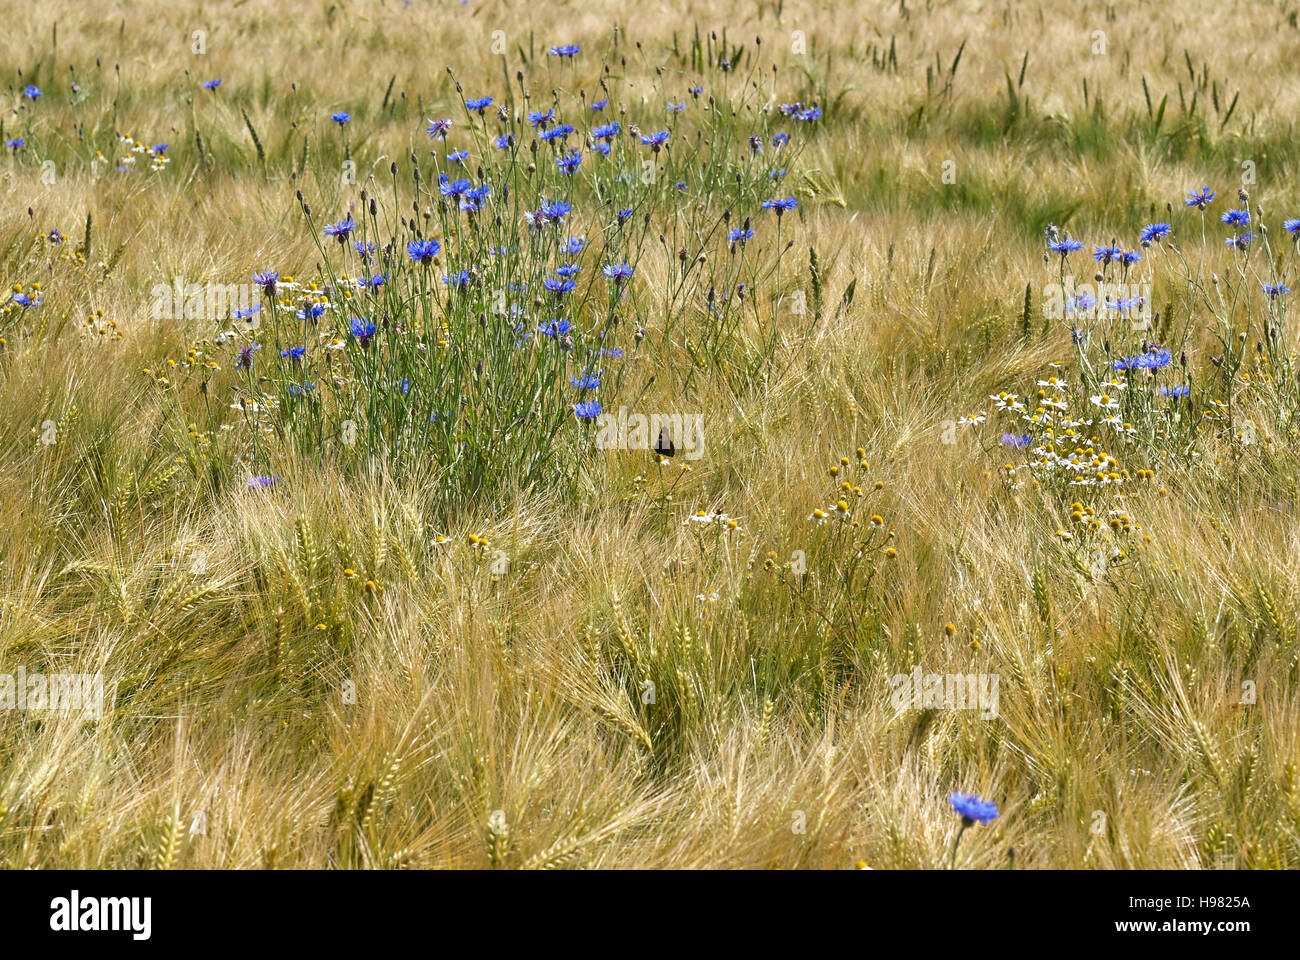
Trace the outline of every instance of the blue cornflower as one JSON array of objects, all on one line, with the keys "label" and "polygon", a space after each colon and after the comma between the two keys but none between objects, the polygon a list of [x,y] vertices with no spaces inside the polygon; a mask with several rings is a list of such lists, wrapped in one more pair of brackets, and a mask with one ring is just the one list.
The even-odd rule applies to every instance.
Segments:
[{"label": "blue cornflower", "polygon": [[772,138],[771,144],[774,148],[779,149],[788,143],[789,139],[789,135],[783,132],[777,132]]},{"label": "blue cornflower", "polygon": [[18,137],[20,138],[14,138],[6,139],[5,144],[16,152],[19,149],[23,148],[25,144],[25,138]]},{"label": "blue cornflower", "polygon": [[358,277],[356,281],[359,288],[377,288],[384,285],[388,279],[387,275],[381,274],[374,274],[369,277],[363,276]]},{"label": "blue cornflower", "polygon": [[662,144],[666,143],[670,135],[668,130],[662,130],[648,135],[642,135],[640,139],[642,144],[651,146],[656,153]]},{"label": "blue cornflower", "polygon": [[25,308],[40,306],[42,301],[41,294],[37,293],[35,296],[19,293],[15,293],[12,298],[13,302]]},{"label": "blue cornflower", "polygon": [[528,114],[528,120],[531,126],[545,129],[548,124],[555,121],[556,117],[552,108],[545,111],[530,111]]},{"label": "blue cornflower", "polygon": [[599,101],[593,102],[590,107],[591,110],[596,111],[602,111],[608,104],[610,99],[606,98]]},{"label": "blue cornflower", "polygon": [[580,272],[582,266],[575,264],[568,264],[557,267],[555,271],[558,276],[565,277],[570,277],[575,275]]},{"label": "blue cornflower", "polygon": [[48,241],[53,244],[60,244],[64,242],[65,238],[63,234],[57,229],[53,229],[47,235]]},{"label": "blue cornflower", "polygon": [[332,114],[330,119],[341,127],[350,122],[351,117],[348,112],[339,111]]},{"label": "blue cornflower", "polygon": [[686,109],[686,105],[683,101],[675,104],[670,101],[667,106],[667,110],[672,113],[680,113]]},{"label": "blue cornflower", "polygon": [[435,239],[426,239],[422,240],[415,240],[408,242],[407,248],[409,259],[425,264],[430,264],[440,251],[442,245]]},{"label": "blue cornflower", "polygon": [[439,174],[439,191],[443,197],[459,196],[472,188],[472,183],[469,179],[459,178],[453,181],[448,178],[446,174]]},{"label": "blue cornflower", "polygon": [[1141,254],[1135,251],[1131,251],[1129,252],[1125,252],[1119,257],[1120,261],[1126,265],[1129,265],[1142,260]]},{"label": "blue cornflower", "polygon": [[1076,297],[1070,298],[1065,302],[1064,307],[1067,313],[1078,311],[1085,312],[1092,310],[1098,305],[1098,300],[1090,294],[1084,293]]},{"label": "blue cornflower", "polygon": [[1067,236],[1060,240],[1048,243],[1048,249],[1065,257],[1071,253],[1079,250],[1084,246],[1081,242],[1070,238]]},{"label": "blue cornflower", "polygon": [[1171,350],[1158,350],[1152,349],[1135,358],[1134,366],[1141,369],[1158,369],[1169,365],[1172,360]]},{"label": "blue cornflower", "polygon": [[505,133],[494,139],[493,143],[495,148],[500,149],[506,149],[515,145],[515,138],[513,134],[509,133]]},{"label": "blue cornflower", "polygon": [[996,803],[982,800],[976,795],[954,792],[948,797],[954,811],[962,817],[963,826],[969,826],[975,823],[987,824],[998,817],[999,813]]},{"label": "blue cornflower", "polygon": [[467,110],[472,111],[478,111],[481,116],[485,109],[493,103],[493,97],[487,96],[485,97],[467,100],[465,104]]},{"label": "blue cornflower", "polygon": [[1032,440],[1031,434],[1004,433],[1001,437],[1001,443],[1017,449],[1023,449],[1027,447]]},{"label": "blue cornflower", "polygon": [[1279,283],[1274,284],[1264,284],[1262,289],[1264,293],[1270,297],[1276,299],[1279,295],[1289,294],[1292,290]]},{"label": "blue cornflower", "polygon": [[261,271],[253,274],[253,282],[258,285],[263,287],[268,295],[274,295],[280,276],[278,272],[274,271]]},{"label": "blue cornflower", "polygon": [[549,220],[559,221],[572,211],[572,204],[566,201],[559,201],[549,202],[543,201],[540,209],[543,216]]},{"label": "blue cornflower", "polygon": [[359,257],[365,261],[369,261],[378,248],[377,242],[354,241],[353,246]]},{"label": "blue cornflower", "polygon": [[591,130],[591,136],[598,140],[609,140],[616,136],[621,130],[621,125],[616,121],[610,123],[597,126]]},{"label": "blue cornflower", "polygon": [[590,147],[591,151],[606,157],[610,155],[611,148],[609,142],[601,140],[592,143]]},{"label": "blue cornflower", "polygon": [[797,202],[793,196],[783,199],[773,199],[763,201],[761,205],[763,209],[775,209],[779,217],[787,210],[791,210],[797,207]]},{"label": "blue cornflower", "polygon": [[34,85],[29,85],[24,88],[23,94],[26,98],[33,101],[42,96],[42,90]]},{"label": "blue cornflower", "polygon": [[617,218],[620,224],[624,222],[630,218],[633,212],[631,208],[622,208],[617,213]]},{"label": "blue cornflower", "polygon": [[611,264],[604,267],[602,271],[605,276],[619,283],[627,279],[631,278],[634,272],[634,267],[625,263],[623,264]]},{"label": "blue cornflower", "polygon": [[246,485],[250,489],[255,489],[268,488],[272,486],[280,480],[280,476],[258,475],[249,478]]},{"label": "blue cornflower", "polygon": [[1221,215],[1221,222],[1236,227],[1245,227],[1249,226],[1251,219],[1250,214],[1248,209],[1231,209]]},{"label": "blue cornflower", "polygon": [[1190,392],[1189,386],[1185,385],[1180,385],[1166,386],[1162,385],[1158,389],[1163,396],[1174,399],[1188,396]]},{"label": "blue cornflower", "polygon": [[236,369],[251,369],[254,351],[260,349],[260,344],[254,343],[241,349],[236,359],[235,364]]},{"label": "blue cornflower", "polygon": [[281,357],[293,360],[300,360],[305,354],[306,350],[306,346],[295,346],[281,351]]},{"label": "blue cornflower", "polygon": [[1300,219],[1288,219],[1283,222],[1283,226],[1286,231],[1294,235],[1296,234],[1300,234]]},{"label": "blue cornflower", "polygon": [[566,319],[555,318],[548,323],[539,327],[540,332],[546,336],[555,337],[560,337],[567,333],[571,328],[571,323]]},{"label": "blue cornflower", "polygon": [[454,286],[462,289],[468,286],[470,277],[468,269],[448,274],[442,278],[442,282],[450,288]]},{"label": "blue cornflower", "polygon": [[574,257],[585,249],[587,242],[586,237],[573,237],[567,239],[560,244],[560,251]]},{"label": "blue cornflower", "polygon": [[297,311],[296,317],[300,320],[308,320],[315,321],[325,312],[326,304],[322,303],[312,303],[305,306]]},{"label": "blue cornflower", "polygon": [[601,381],[601,370],[581,377],[571,377],[571,384],[574,388],[585,390],[593,390],[599,388]]},{"label": "blue cornflower", "polygon": [[324,233],[328,236],[334,236],[342,243],[346,242],[347,237],[355,227],[355,223],[350,215],[334,224],[327,224],[324,229]]},{"label": "blue cornflower", "polygon": [[452,119],[438,119],[440,120],[427,119],[427,124],[426,131],[429,137],[435,139],[445,139],[453,123]]},{"label": "blue cornflower", "polygon": [[1115,246],[1099,246],[1095,248],[1094,260],[1103,264],[1107,264],[1119,260],[1123,254],[1122,248]]},{"label": "blue cornflower", "polygon": [[1217,192],[1206,186],[1200,192],[1192,191],[1186,199],[1184,204],[1188,207],[1195,207],[1198,209],[1203,210],[1212,202]]},{"label": "blue cornflower", "polygon": [[543,285],[546,290],[553,293],[558,297],[575,289],[576,283],[571,280],[561,280],[548,277],[543,280]]},{"label": "blue cornflower", "polygon": [[622,349],[617,347],[607,349],[603,347],[600,351],[601,355],[610,357],[616,359],[620,359],[624,356]]},{"label": "blue cornflower", "polygon": [[459,206],[462,211],[473,212],[478,210],[482,201],[490,194],[491,190],[490,185],[484,184],[463,193]]},{"label": "blue cornflower", "polygon": [[795,114],[796,119],[807,122],[814,121],[821,118],[823,114],[820,107],[815,106],[801,111]]},{"label": "blue cornflower", "polygon": [[730,229],[729,236],[729,241],[733,248],[738,244],[742,246],[749,240],[753,238],[754,234],[753,230],[747,227]]},{"label": "blue cornflower", "polygon": [[580,45],[572,44],[567,44],[550,47],[549,52],[551,56],[568,57],[572,57],[579,53],[581,49]]},{"label": "blue cornflower", "polygon": [[460,164],[469,157],[469,152],[466,150],[458,150],[448,154],[446,158],[449,162]]},{"label": "blue cornflower", "polygon": [[1164,239],[1171,232],[1171,224],[1162,222],[1149,224],[1142,228],[1140,235],[1140,243],[1147,244]]},{"label": "blue cornflower", "polygon": [[562,174],[572,175],[582,163],[581,152],[574,150],[567,154],[556,158],[556,162]]},{"label": "blue cornflower", "polygon": [[576,418],[584,420],[594,420],[602,413],[602,407],[599,401],[593,400],[575,404],[574,411]]},{"label": "blue cornflower", "polygon": [[1226,239],[1225,244],[1233,247],[1238,250],[1246,250],[1254,238],[1254,234],[1248,231]]},{"label": "blue cornflower", "polygon": [[539,132],[538,137],[544,141],[549,141],[565,137],[570,134],[575,132],[575,128],[572,125],[565,123],[543,131]]},{"label": "blue cornflower", "polygon": [[204,81],[202,85],[207,90],[211,91],[221,86],[223,80],[220,78]]},{"label": "blue cornflower", "polygon": [[1144,302],[1144,298],[1140,296],[1131,298],[1123,298],[1119,299],[1114,302],[1107,302],[1106,306],[1110,309],[1120,312],[1126,313],[1132,310],[1140,308]]},{"label": "blue cornflower", "polygon": [[231,313],[231,319],[238,321],[249,319],[262,310],[262,304],[257,304],[245,309],[234,308]]},{"label": "blue cornflower", "polygon": [[350,318],[350,333],[360,341],[363,346],[367,345],[371,338],[375,336],[377,329],[375,324],[368,319],[358,318]]}]

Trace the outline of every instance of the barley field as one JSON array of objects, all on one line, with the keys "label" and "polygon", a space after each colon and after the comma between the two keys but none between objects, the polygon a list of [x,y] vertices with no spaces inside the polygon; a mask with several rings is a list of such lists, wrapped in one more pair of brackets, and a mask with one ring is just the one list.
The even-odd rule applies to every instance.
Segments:
[{"label": "barley field", "polygon": [[0,864],[12,868],[1285,868],[1300,865],[1299,333],[1290,314],[1300,254],[1299,6],[1286,2],[865,2],[835,10],[809,2],[510,3],[442,0],[0,2],[0,141],[0,765]]}]

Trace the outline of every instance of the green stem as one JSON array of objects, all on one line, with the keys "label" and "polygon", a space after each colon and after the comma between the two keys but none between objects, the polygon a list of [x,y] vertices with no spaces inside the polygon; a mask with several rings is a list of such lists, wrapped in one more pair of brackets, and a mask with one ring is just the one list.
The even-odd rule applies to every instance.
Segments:
[{"label": "green stem", "polygon": [[955,868],[955,864],[958,845],[963,834],[970,825],[970,821],[964,819],[961,828],[956,836],[952,847],[950,863],[950,870]]}]

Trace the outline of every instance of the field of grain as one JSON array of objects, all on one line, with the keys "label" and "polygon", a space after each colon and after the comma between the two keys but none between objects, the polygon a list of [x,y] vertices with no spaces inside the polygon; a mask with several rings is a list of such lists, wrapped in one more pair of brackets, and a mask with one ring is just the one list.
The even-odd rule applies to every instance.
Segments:
[{"label": "field of grain", "polygon": [[0,194],[0,864],[14,868],[1282,868],[1300,865],[1299,332],[1291,321],[1300,234],[1299,7],[1289,2],[982,3],[660,3],[323,0],[0,2]]}]

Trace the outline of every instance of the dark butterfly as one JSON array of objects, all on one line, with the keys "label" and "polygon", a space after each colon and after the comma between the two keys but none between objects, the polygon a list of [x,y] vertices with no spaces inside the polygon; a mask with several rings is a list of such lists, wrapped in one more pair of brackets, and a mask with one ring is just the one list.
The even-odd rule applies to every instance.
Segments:
[{"label": "dark butterfly", "polygon": [[671,432],[668,427],[662,427],[655,448],[656,453],[664,457],[671,457],[675,456],[675,447],[672,441]]}]

